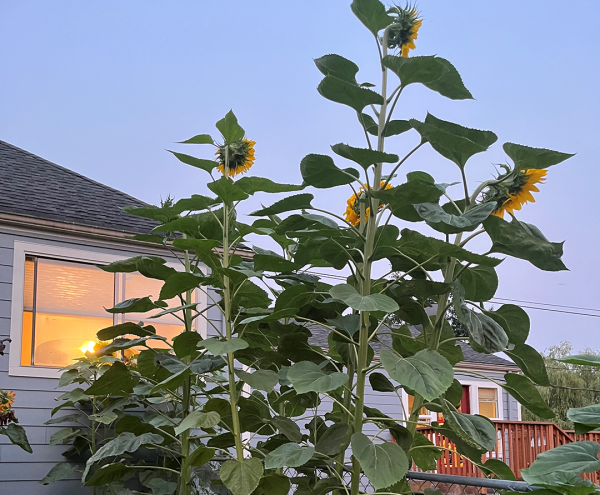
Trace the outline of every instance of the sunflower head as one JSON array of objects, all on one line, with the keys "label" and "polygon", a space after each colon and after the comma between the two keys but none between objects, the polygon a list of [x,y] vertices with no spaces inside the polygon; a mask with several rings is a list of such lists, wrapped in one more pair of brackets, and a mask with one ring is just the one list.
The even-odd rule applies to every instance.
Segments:
[{"label": "sunflower head", "polygon": [[498,181],[490,186],[484,195],[483,202],[496,202],[497,206],[492,214],[499,217],[503,218],[505,212],[512,214],[515,210],[519,211],[524,203],[531,202],[536,202],[531,192],[540,192],[535,184],[542,183],[546,180],[547,170],[539,169],[525,169],[527,170],[511,171],[498,177]]},{"label": "sunflower head", "polygon": [[416,7],[407,4],[404,8],[397,6],[390,8],[388,12],[394,16],[394,19],[389,30],[388,41],[388,49],[399,48],[401,52],[401,57],[408,57],[409,51],[416,48],[414,41],[418,38],[418,31],[422,24],[422,19],[419,18],[419,13]]},{"label": "sunflower head", "polygon": [[219,146],[216,153],[219,164],[217,170],[225,176],[225,168],[226,154],[228,158],[228,173],[230,177],[247,172],[252,166],[255,160],[254,149],[255,141],[245,139],[241,139],[230,144]]},{"label": "sunflower head", "polygon": [[[360,222],[360,203],[365,197],[365,189],[369,187],[365,183],[364,187],[360,188],[357,194],[353,194],[348,200],[346,210],[344,214],[346,221],[356,227]],[[366,208],[365,213],[365,220],[369,219],[370,208]],[[386,190],[394,187],[388,183],[385,187]],[[383,188],[386,181],[381,181],[381,187]],[[383,208],[383,205],[380,205],[379,209]]]},{"label": "sunflower head", "polygon": [[10,391],[7,392],[3,390],[0,390],[0,414],[4,413],[10,409],[14,402],[15,396],[14,392]]}]

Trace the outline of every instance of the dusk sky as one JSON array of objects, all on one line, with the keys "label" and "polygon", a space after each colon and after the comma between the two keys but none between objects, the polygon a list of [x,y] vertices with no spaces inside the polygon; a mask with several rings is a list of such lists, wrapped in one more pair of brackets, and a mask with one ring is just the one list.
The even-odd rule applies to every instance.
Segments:
[{"label": "dusk sky", "polygon": [[[71,1],[49,2],[0,0],[0,139],[152,204],[169,195],[178,198],[206,192],[204,172],[182,164],[164,150],[174,149],[209,159],[214,148],[172,144],[200,133],[218,134],[213,125],[232,107],[249,137],[256,141],[256,163],[250,173],[282,182],[300,183],[299,162],[308,153],[332,154],[328,146],[340,142],[364,147],[364,138],[352,110],[324,99],[315,91],[321,77],[312,59],[333,52],[355,61],[361,68],[357,79],[379,84],[376,48],[372,35],[354,17],[346,0],[286,2],[265,1],[115,1],[91,2]],[[531,344],[540,350],[568,339],[577,350],[600,347],[600,220],[597,212],[600,178],[600,30],[600,2],[544,0],[490,2],[478,0],[421,0],[418,5],[424,19],[413,55],[436,54],[454,63],[476,100],[452,101],[415,84],[404,91],[395,116],[422,120],[428,111],[440,118],[476,128],[494,131],[500,139],[490,150],[471,159],[466,167],[472,188],[494,174],[494,165],[507,162],[501,146],[506,141],[572,153],[577,156],[551,169],[534,204],[526,205],[516,217],[539,227],[551,241],[566,241],[564,261],[571,271],[544,273],[523,260],[508,259],[500,265],[498,297],[590,309],[547,308],[598,315],[594,317],[528,309],[532,321]],[[460,181],[458,167],[426,146],[401,168],[398,182],[411,170],[426,170],[440,182]],[[315,192],[318,206],[344,212],[349,187]],[[386,151],[403,155],[419,141],[415,131],[389,140]],[[248,201],[248,212],[281,197],[263,195]],[[459,187],[449,191],[459,197]]]}]

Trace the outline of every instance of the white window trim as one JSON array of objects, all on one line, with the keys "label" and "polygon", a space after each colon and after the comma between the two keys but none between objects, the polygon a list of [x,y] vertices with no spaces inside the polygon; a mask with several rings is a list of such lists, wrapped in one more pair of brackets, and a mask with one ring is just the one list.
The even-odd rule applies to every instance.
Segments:
[{"label": "white window trim", "polygon": [[[68,248],[60,246],[34,243],[19,241],[14,241],[14,248],[10,335],[11,340],[9,358],[9,376],[16,376],[58,379],[62,373],[60,369],[40,366],[21,366],[22,325],[24,298],[25,260],[26,256],[40,256],[60,260],[97,264],[108,263],[125,259],[128,256],[85,250]],[[204,339],[207,334],[207,321],[203,318],[195,318],[196,329]],[[208,299],[205,292],[197,290],[197,303],[202,307],[207,307]],[[183,269],[180,263],[168,262],[167,265],[178,270]]]},{"label": "white window trim", "polygon": [[503,389],[498,385],[494,383],[481,381],[459,380],[460,384],[465,386],[469,386],[470,406],[470,414],[479,414],[479,403],[478,388],[485,388],[496,389],[498,405],[498,412],[501,417],[493,418],[488,418],[490,419],[501,420],[504,412],[503,395],[502,393]]},{"label": "white window trim", "polygon": [[[403,417],[408,420],[410,413],[408,409],[409,399],[409,395],[403,388],[401,392],[403,411]],[[436,412],[430,411],[428,415],[419,415],[418,421],[423,422],[428,422],[430,423],[438,420],[438,416]]]}]

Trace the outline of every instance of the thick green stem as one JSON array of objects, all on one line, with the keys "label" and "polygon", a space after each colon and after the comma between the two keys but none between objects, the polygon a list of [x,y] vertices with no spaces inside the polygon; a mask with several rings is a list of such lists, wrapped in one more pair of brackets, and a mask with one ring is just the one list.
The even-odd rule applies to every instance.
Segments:
[{"label": "thick green stem", "polygon": [[[190,414],[191,398],[191,393],[192,377],[187,377],[183,384],[182,403],[182,421]],[[191,495],[191,470],[190,466],[186,466],[181,471],[179,491],[180,495]],[[190,432],[187,430],[182,433],[181,440],[181,449],[182,457],[185,458],[190,455]],[[192,319],[191,308],[184,309],[184,318],[185,332],[192,332]],[[191,273],[191,267],[188,250],[184,251],[184,266],[187,273]],[[192,292],[187,290],[185,305],[190,304],[192,300]],[[192,357],[188,356],[182,359],[188,365]]]},{"label": "thick green stem", "polygon": [[[364,417],[365,386],[369,363],[368,357],[370,330],[369,325],[369,312],[365,311],[360,314],[360,327],[357,369],[356,396],[353,427],[355,433],[362,433]],[[376,218],[379,208],[379,200],[369,195],[369,214],[366,225],[363,263],[362,268],[362,279],[359,284],[359,291],[364,297],[371,294],[371,278],[372,258],[377,225]],[[382,64],[382,95],[383,101],[379,113],[377,151],[384,151],[385,128],[387,113],[387,70]],[[361,468],[359,463],[353,456],[352,463],[351,495],[358,495],[360,488]],[[374,165],[373,192],[381,188],[382,163]],[[387,41],[389,30],[386,28],[383,39],[383,56],[387,55]]]},{"label": "thick green stem", "polygon": [[[243,448],[239,415],[237,402],[238,402],[236,383],[234,353],[227,353],[228,366],[229,398],[231,407],[234,439],[235,439],[236,456],[239,462],[243,459]],[[231,341],[233,332],[231,322],[232,317],[231,312],[231,285],[229,277],[225,274],[224,279],[224,317],[226,329],[226,339]],[[229,205],[225,203],[223,205],[223,253],[222,264],[223,268],[229,268],[229,219],[230,214]],[[225,148],[225,177],[229,177],[229,149],[227,145]]]}]

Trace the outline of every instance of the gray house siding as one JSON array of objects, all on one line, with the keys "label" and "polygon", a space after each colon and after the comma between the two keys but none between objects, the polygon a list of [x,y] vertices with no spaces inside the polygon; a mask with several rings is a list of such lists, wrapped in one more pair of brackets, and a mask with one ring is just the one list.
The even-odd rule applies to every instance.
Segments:
[{"label": "gray house siding", "polygon": [[[9,376],[9,355],[12,351],[9,345],[4,356],[0,356],[0,389],[14,390],[16,397],[14,409],[19,422],[26,430],[34,453],[30,454],[12,445],[6,436],[0,436],[0,493],[15,493],[31,495],[68,495],[91,494],[91,489],[83,488],[76,474],[72,476],[73,480],[60,482],[47,486],[43,486],[38,483],[56,463],[64,460],[61,454],[66,450],[65,446],[48,446],[49,439],[57,431],[66,426],[78,426],[74,424],[65,423],[54,426],[45,426],[44,422],[50,419],[51,410],[58,404],[54,399],[63,392],[57,389],[58,379],[15,376]],[[144,247],[133,247],[121,244],[73,238],[44,233],[19,231],[7,228],[0,228],[0,338],[10,337],[11,304],[13,275],[13,245],[16,240],[39,244],[93,251],[100,253],[116,254],[125,258],[145,252],[149,254],[159,254],[170,261],[176,261],[163,252]],[[220,325],[220,316],[217,309],[209,314]]]}]

